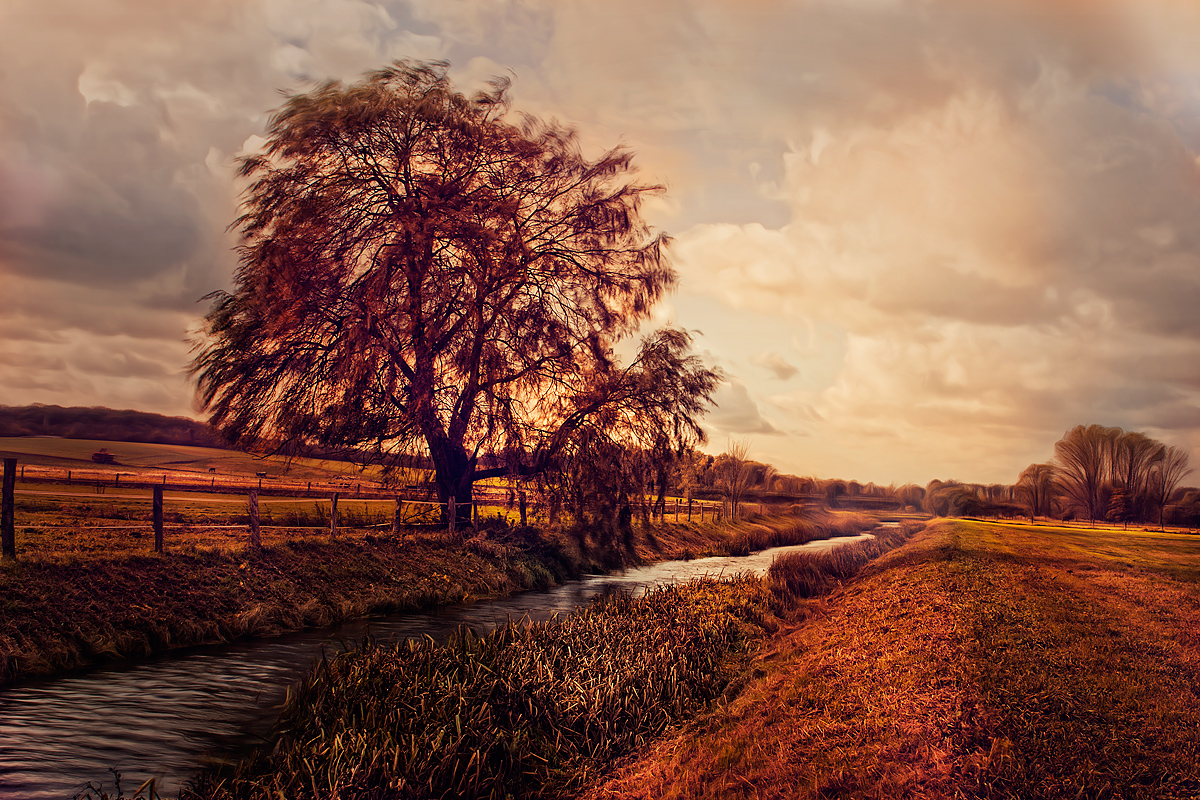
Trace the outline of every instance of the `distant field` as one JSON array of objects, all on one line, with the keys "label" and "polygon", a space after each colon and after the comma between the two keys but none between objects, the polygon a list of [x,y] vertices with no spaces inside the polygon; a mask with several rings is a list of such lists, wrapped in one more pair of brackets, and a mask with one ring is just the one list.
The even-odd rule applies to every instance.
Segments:
[{"label": "distant field", "polygon": [[[369,480],[377,477],[377,470],[370,469],[361,474],[357,466],[344,462],[310,459],[295,459],[291,461],[281,457],[259,457],[239,451],[192,446],[32,437],[0,437],[0,457],[17,457],[21,463],[70,469],[74,466],[115,470],[182,470],[205,472],[215,468],[221,474],[253,474],[264,471],[273,476],[286,475],[291,478],[307,480],[322,480],[332,477],[361,475]],[[104,447],[115,456],[117,464],[100,466],[91,460],[91,454]]]}]

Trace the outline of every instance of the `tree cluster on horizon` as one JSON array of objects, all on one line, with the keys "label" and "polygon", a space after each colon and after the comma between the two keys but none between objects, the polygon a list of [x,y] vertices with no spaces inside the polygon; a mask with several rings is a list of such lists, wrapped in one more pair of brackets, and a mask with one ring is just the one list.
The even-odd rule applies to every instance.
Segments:
[{"label": "tree cluster on horizon", "polygon": [[1192,472],[1187,453],[1178,447],[1165,445],[1139,432],[1125,431],[1120,428],[1093,424],[1074,426],[1056,444],[1052,461],[1030,465],[1022,473],[1015,487],[1031,517],[1050,516],[1066,519],[1102,520],[1121,523],[1157,521],[1162,528],[1166,511],[1183,479]]}]

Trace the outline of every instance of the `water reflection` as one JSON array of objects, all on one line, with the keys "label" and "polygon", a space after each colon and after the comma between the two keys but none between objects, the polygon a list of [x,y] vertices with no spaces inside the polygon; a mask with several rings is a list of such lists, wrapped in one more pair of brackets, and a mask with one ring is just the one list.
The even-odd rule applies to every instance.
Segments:
[{"label": "water reflection", "polygon": [[219,752],[267,731],[288,686],[309,668],[323,650],[334,652],[368,634],[384,642],[428,635],[440,640],[463,624],[481,633],[525,616],[536,621],[567,614],[604,592],[625,591],[638,595],[654,587],[702,576],[765,571],[776,555],[797,549],[818,550],[861,539],[865,534],[770,550],[742,558],[723,557],[661,563],[604,576],[594,576],[543,592],[533,592],[506,599],[454,606],[433,612],[355,621],[333,629],[298,633],[272,639],[185,651],[130,667],[98,670],[75,676],[25,684],[0,692],[0,798],[63,799],[81,791],[87,781],[104,780],[111,792],[110,768],[119,769],[127,793],[152,776],[162,796],[175,796],[184,780],[203,764],[207,754]]}]

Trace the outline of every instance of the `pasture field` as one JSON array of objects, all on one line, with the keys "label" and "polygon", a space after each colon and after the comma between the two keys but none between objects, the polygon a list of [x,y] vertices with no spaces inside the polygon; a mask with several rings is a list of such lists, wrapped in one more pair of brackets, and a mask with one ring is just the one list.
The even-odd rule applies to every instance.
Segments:
[{"label": "pasture field", "polygon": [[[213,468],[220,474],[252,476],[259,472],[267,472],[271,477],[285,476],[297,480],[328,480],[334,478],[359,478],[370,480],[378,478],[378,471],[369,467],[364,473],[355,465],[347,462],[304,458],[289,459],[278,456],[261,457],[239,451],[192,446],[33,437],[0,437],[0,457],[15,457],[23,464],[52,467],[129,472],[176,470],[206,473]],[[115,456],[117,463],[110,465],[97,464],[91,460],[91,454],[104,447]]]},{"label": "pasture field", "polygon": [[589,799],[676,798],[978,797],[987,798],[1200,798],[1200,537],[1180,534],[943,519],[865,569],[859,579],[810,606],[750,666],[750,679],[742,693],[642,752],[583,794]]}]

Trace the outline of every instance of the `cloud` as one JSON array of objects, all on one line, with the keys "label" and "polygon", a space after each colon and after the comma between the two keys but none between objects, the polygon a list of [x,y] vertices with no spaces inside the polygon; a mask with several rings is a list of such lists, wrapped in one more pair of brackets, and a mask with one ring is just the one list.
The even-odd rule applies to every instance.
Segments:
[{"label": "cloud", "polygon": [[769,371],[779,380],[787,380],[799,374],[799,370],[780,355],[772,351],[759,353],[751,359],[753,363]]},{"label": "cloud", "polygon": [[710,425],[722,435],[769,433],[773,455],[801,470],[886,482],[948,475],[991,481],[1012,478],[1073,424],[1093,421],[1145,430],[1200,446],[1200,213],[1200,9],[1189,3],[904,0],[783,2],[518,0],[261,0],[147,4],[130,0],[8,0],[0,9],[0,214],[0,378],[8,401],[150,403],[173,414],[188,410],[186,334],[206,308],[196,300],[231,281],[237,197],[233,160],[261,136],[281,94],[327,78],[349,80],[396,57],[451,59],[459,85],[469,90],[496,74],[513,74],[515,108],[577,124],[587,153],[627,143],[648,180],[667,184],[669,197],[647,204],[647,215],[673,234],[681,287],[668,310],[683,327],[696,328],[736,379],[722,387]]},{"label": "cloud", "polygon": [[706,422],[718,432],[710,437],[715,442],[725,435],[764,434],[778,434],[779,432],[768,420],[763,417],[756,403],[751,397],[745,385],[737,378],[728,378],[713,395],[717,407],[707,415]]}]

